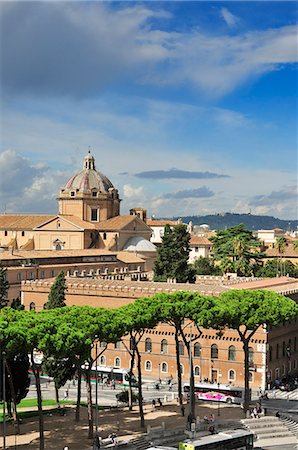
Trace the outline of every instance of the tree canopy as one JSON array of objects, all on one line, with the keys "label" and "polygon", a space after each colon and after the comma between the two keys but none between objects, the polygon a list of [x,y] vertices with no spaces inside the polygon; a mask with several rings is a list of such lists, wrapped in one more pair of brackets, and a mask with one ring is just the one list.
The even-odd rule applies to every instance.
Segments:
[{"label": "tree canopy", "polygon": [[0,308],[2,308],[8,305],[8,298],[9,282],[7,281],[7,277],[6,275],[7,269],[0,267]]},{"label": "tree canopy", "polygon": [[51,287],[48,298],[48,302],[45,304],[45,308],[48,309],[52,309],[66,306],[65,299],[65,293],[67,288],[65,279],[65,275],[63,271],[61,271],[56,278],[52,286]]},{"label": "tree canopy", "polygon": [[251,275],[254,267],[264,255],[260,250],[260,241],[253,235],[252,231],[246,229],[243,223],[224,230],[220,230],[216,232],[216,236],[211,237],[210,240],[213,245],[212,249],[215,260],[220,261],[220,267],[225,272],[232,271],[230,272],[235,272],[240,276],[246,276]]},{"label": "tree canopy", "polygon": [[203,257],[201,256],[195,260],[193,264],[193,267],[197,275],[222,275],[222,271],[219,267],[214,265],[214,259],[209,257]]},{"label": "tree canopy", "polygon": [[190,247],[189,246],[190,236],[185,225],[181,224],[172,228],[168,225],[165,226],[164,233],[160,247],[158,248],[158,252],[154,267],[154,281],[165,281],[170,278],[173,279],[180,283],[185,283],[187,282],[194,283],[195,279],[195,272],[191,265],[188,263]]}]

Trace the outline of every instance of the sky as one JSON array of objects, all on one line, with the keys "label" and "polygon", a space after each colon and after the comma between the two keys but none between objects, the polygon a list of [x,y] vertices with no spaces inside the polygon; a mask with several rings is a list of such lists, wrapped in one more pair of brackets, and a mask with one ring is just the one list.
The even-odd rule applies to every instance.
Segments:
[{"label": "sky", "polygon": [[57,213],[56,196],[70,176],[82,169],[82,161],[90,146],[98,170],[109,178],[121,194],[121,214],[127,214],[131,207],[141,206],[148,209],[148,214],[163,217],[233,212],[272,215],[285,219],[297,219],[297,3],[284,1],[230,2],[211,1],[191,2],[153,1],[149,2],[51,1],[8,1],[0,3],[1,21],[0,146],[0,213]]}]

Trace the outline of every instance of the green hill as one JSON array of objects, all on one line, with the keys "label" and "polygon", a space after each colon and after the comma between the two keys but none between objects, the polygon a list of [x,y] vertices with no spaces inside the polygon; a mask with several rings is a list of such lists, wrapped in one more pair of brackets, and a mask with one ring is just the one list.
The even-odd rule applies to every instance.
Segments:
[{"label": "green hill", "polygon": [[[288,231],[296,229],[298,225],[298,220],[284,220],[276,218],[272,216],[266,216],[247,214],[225,213],[221,214],[198,216],[190,216],[180,217],[184,223],[188,223],[192,220],[193,225],[199,225],[206,224],[210,226],[210,229],[224,229],[242,223],[250,230],[269,229],[280,228]],[[179,219],[176,216],[174,220]]]}]

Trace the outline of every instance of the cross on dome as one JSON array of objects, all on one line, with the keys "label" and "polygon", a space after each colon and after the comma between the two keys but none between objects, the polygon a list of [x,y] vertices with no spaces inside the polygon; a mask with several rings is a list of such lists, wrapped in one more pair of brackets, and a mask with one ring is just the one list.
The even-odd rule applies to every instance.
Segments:
[{"label": "cross on dome", "polygon": [[90,146],[89,147],[88,154],[84,157],[83,168],[85,170],[95,170],[95,160],[91,153]]}]

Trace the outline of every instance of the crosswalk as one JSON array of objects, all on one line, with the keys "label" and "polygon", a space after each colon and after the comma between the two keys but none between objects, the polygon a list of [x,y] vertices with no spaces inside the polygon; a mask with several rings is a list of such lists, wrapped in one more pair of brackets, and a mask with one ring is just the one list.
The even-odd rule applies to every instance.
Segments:
[{"label": "crosswalk", "polygon": [[298,400],[298,387],[297,389],[287,392],[289,391],[282,391],[277,389],[272,391],[268,391],[268,397],[272,399],[276,399],[293,400]]}]

